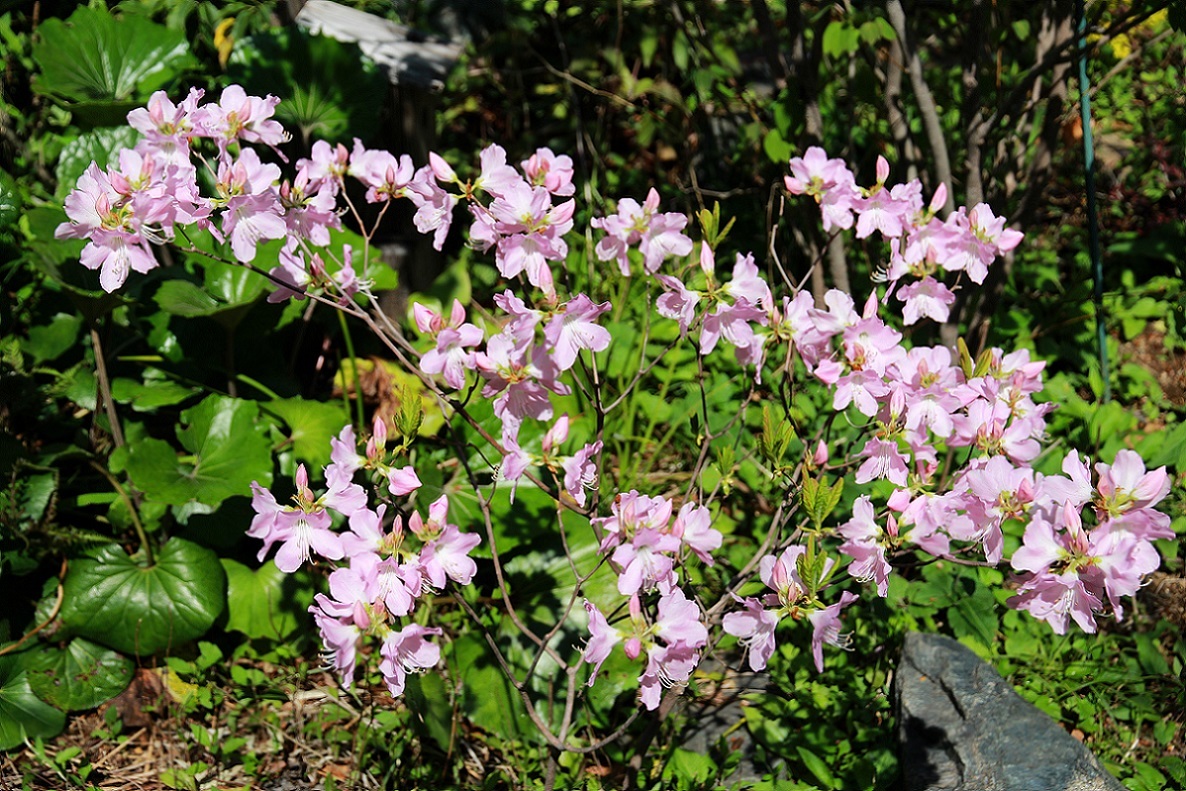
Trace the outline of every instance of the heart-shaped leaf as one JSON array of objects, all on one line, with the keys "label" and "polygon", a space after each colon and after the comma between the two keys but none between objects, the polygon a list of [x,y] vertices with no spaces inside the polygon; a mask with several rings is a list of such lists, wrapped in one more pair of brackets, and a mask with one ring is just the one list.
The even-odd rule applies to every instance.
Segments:
[{"label": "heart-shaped leaf", "polygon": [[225,606],[226,578],[218,557],[210,550],[179,538],[173,538],[160,549],[154,565],[148,566],[142,559],[131,557],[118,545],[111,544],[94,551],[90,556],[73,561],[64,582],[64,594],[61,619],[73,632],[125,653],[143,656],[155,653],[200,637],[208,630]]},{"label": "heart-shaped leaf", "polygon": [[257,570],[224,558],[222,564],[227,576],[228,594],[228,608],[227,629],[241,632],[250,638],[279,640],[287,637],[308,621],[307,610],[313,599],[313,588],[307,572],[288,574],[280,571],[271,560]]},{"label": "heart-shaped leaf", "polygon": [[122,692],[129,685],[134,669],[132,661],[118,653],[82,638],[76,638],[64,649],[46,647],[30,655],[25,662],[30,686],[38,697],[56,707],[68,711],[84,710],[94,708]]},{"label": "heart-shaped leaf", "polygon": [[160,407],[178,404],[196,394],[195,389],[160,376],[151,376],[154,369],[148,369],[143,382],[125,378],[118,378],[112,381],[112,396],[117,403],[129,403],[135,411],[150,411]]},{"label": "heart-shaped leaf", "polygon": [[33,691],[19,657],[15,656],[0,656],[0,752],[20,745],[28,738],[39,737],[52,737],[61,731],[65,724],[65,714],[41,700]]},{"label": "heart-shaped leaf", "polygon": [[324,466],[331,461],[331,438],[336,437],[350,419],[339,402],[319,402],[296,398],[266,402],[264,409],[279,416],[287,425],[294,455],[303,461],[315,467]]},{"label": "heart-shaped leaf", "polygon": [[46,19],[38,29],[39,40],[33,49],[32,56],[40,68],[41,78],[36,83],[37,90],[58,95],[71,102],[104,103],[123,103],[145,99],[155,90],[163,87],[192,60],[185,34],[180,30],[171,30],[139,15],[113,17],[105,8],[85,5],[78,8],[64,21],[54,18]]},{"label": "heart-shaped leaf", "polygon": [[78,334],[83,322],[82,317],[72,314],[58,313],[46,324],[29,328],[28,337],[21,344],[22,350],[31,355],[37,364],[52,361],[70,349],[75,348]]},{"label": "heart-shaped leaf", "polygon": [[153,297],[162,310],[172,314],[185,317],[208,316],[220,310],[223,306],[206,291],[190,281],[177,279],[164,282]]},{"label": "heart-shaped leaf", "polygon": [[267,279],[253,270],[240,266],[215,264],[206,266],[205,287],[185,280],[171,280],[164,283],[154,296],[155,301],[166,312],[189,318],[198,317],[210,317],[232,331],[247,314],[250,308],[263,293],[268,284]]},{"label": "heart-shaped leaf", "polygon": [[180,415],[183,428],[177,431],[179,442],[191,455],[183,461],[167,442],[148,438],[129,446],[125,468],[135,484],[150,500],[171,505],[182,505],[191,501],[217,506],[228,497],[248,494],[253,480],[265,486],[271,485],[272,461],[270,444],[265,434],[266,426],[257,420],[259,410],[255,402],[212,395]]}]

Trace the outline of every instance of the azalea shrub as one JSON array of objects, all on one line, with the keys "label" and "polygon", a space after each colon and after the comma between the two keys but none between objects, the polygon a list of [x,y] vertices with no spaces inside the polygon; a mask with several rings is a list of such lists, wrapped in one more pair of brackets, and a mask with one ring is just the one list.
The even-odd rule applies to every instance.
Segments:
[{"label": "azalea shrub", "polygon": [[[140,139],[106,168],[91,164],[68,199],[59,237],[87,240],[81,259],[109,293],[161,266],[158,244],[204,254],[210,267],[252,268],[268,277],[271,302],[302,301],[337,311],[410,376],[398,409],[351,421],[330,440],[323,469],[296,468],[293,485],[252,485],[253,519],[242,528],[284,575],[323,568],[327,584],[309,605],[328,665],[347,689],[376,669],[393,696],[447,661],[442,646],[476,640],[507,677],[533,727],[554,750],[589,753],[618,738],[633,718],[678,699],[707,656],[761,672],[781,643],[804,645],[819,673],[848,641],[847,609],[860,599],[886,598],[901,567],[932,563],[1006,568],[1011,578],[1007,605],[1043,621],[1056,633],[1097,631],[1101,617],[1124,619],[1132,596],[1162,561],[1155,542],[1176,535],[1158,505],[1170,492],[1170,476],[1129,449],[1094,461],[1079,448],[1058,448],[1055,473],[1034,469],[1050,449],[1046,428],[1054,404],[1035,402],[1046,365],[1027,351],[928,344],[935,324],[947,321],[960,289],[974,289],[1023,239],[984,203],[944,213],[949,187],[892,182],[889,163],[879,157],[873,183],[863,186],[845,163],[814,147],[790,159],[784,186],[793,200],[817,202],[826,234],[851,234],[883,261],[864,299],[833,289],[820,304],[775,259],[731,247],[730,223],[706,208],[694,218],[665,210],[658,193],[619,197],[615,212],[596,217],[578,203],[572,158],[542,147],[516,165],[497,144],[481,150],[476,163],[447,161],[435,153],[418,168],[407,154],[314,142],[309,156],[289,164],[279,152],[288,135],[272,116],[278,102],[231,85],[215,99],[196,89],[176,103],[161,91],[127,117]],[[464,233],[472,258],[491,260],[499,278],[489,300],[413,301],[406,317],[384,313],[369,275],[377,225],[397,202],[409,202],[415,226],[441,251],[451,234]],[[642,474],[635,454],[657,452],[631,436],[637,412],[675,398],[656,370],[683,377],[686,410],[663,429],[690,450],[668,474]],[[547,570],[554,607],[527,607],[525,546],[535,542],[562,547]],[[578,703],[606,683],[632,703],[623,723],[606,723]],[[535,505],[517,534],[502,524],[530,494]],[[361,234],[361,244],[333,242],[344,226]]]}]

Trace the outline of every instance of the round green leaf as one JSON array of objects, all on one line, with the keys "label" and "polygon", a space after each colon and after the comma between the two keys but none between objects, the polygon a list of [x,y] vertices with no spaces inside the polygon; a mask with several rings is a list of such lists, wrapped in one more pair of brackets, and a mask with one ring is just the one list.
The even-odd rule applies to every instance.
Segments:
[{"label": "round green leaf", "polygon": [[307,611],[313,599],[313,586],[307,573],[288,574],[280,571],[271,560],[255,571],[244,565],[224,558],[222,564],[227,576],[228,590],[228,608],[227,629],[241,632],[250,638],[280,640],[289,636],[308,620]]},{"label": "round green leaf", "polygon": [[112,544],[98,549],[89,557],[73,561],[64,582],[64,600],[60,617],[75,633],[125,653],[143,656],[155,653],[200,637],[208,630],[225,606],[226,578],[218,558],[211,550],[178,538],[173,538],[162,547],[153,566],[147,566],[142,559],[129,557],[120,545]]},{"label": "round green leaf", "polygon": [[350,419],[339,402],[319,402],[298,398],[268,401],[264,406],[265,411],[274,413],[287,424],[295,456],[315,467],[320,467],[330,463],[332,448],[329,441],[338,435]]},{"label": "round green leaf", "polygon": [[148,438],[129,446],[126,470],[137,487],[152,501],[172,505],[182,505],[192,501],[219,506],[227,497],[248,494],[253,480],[265,486],[271,484],[272,466],[271,445],[265,434],[266,426],[257,419],[259,410],[255,402],[212,395],[181,415],[182,428],[177,431],[179,442],[191,456],[185,460],[179,459],[173,447],[164,441]]},{"label": "round green leaf", "polygon": [[25,662],[30,686],[38,697],[56,707],[68,711],[92,709],[121,693],[131,681],[134,668],[132,661],[120,654],[82,638],[76,638],[64,649],[47,647],[29,656]]},{"label": "round green leaf", "polygon": [[65,724],[65,714],[39,699],[30,687],[27,674],[17,656],[0,656],[0,752],[20,745],[28,738],[39,737],[52,737],[61,731]]}]

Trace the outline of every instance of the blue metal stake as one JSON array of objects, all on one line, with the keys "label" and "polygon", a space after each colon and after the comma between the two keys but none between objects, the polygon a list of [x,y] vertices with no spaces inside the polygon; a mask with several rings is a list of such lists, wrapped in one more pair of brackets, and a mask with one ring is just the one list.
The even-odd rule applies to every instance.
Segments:
[{"label": "blue metal stake", "polygon": [[1086,23],[1083,0],[1077,0],[1075,10],[1077,19],[1080,104],[1083,133],[1084,163],[1088,221],[1089,227],[1089,248],[1093,271],[1095,316],[1097,325],[1097,338],[1104,403],[1110,401],[1111,395],[1107,348],[1107,337],[1103,301],[1103,273],[1099,239],[1099,224],[1095,190],[1094,167],[1095,161],[1091,121],[1090,94],[1087,67]]}]

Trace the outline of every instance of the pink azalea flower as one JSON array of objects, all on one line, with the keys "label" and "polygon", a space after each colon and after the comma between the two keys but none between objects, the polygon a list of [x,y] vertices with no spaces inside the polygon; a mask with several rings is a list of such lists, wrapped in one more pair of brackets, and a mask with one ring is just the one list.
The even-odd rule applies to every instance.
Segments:
[{"label": "pink azalea flower", "polygon": [[623,569],[618,582],[619,593],[630,596],[642,589],[650,590],[657,587],[662,590],[674,585],[676,581],[673,555],[680,547],[680,540],[671,534],[648,528],[644,528],[635,533],[631,542],[619,544],[612,557],[613,562]]},{"label": "pink azalea flower", "polygon": [[388,473],[388,489],[394,496],[405,496],[420,488],[422,484],[413,467],[409,466],[397,469],[391,469]]},{"label": "pink azalea flower", "polygon": [[877,479],[884,478],[899,486],[906,486],[908,477],[907,457],[899,451],[897,443],[873,437],[868,440],[858,457],[867,459],[859,468],[854,479],[856,483],[861,484]]},{"label": "pink azalea flower", "polygon": [[710,566],[715,563],[711,553],[722,546],[723,537],[719,530],[711,527],[711,513],[708,508],[693,502],[687,502],[681,508],[671,528],[671,533],[678,538],[698,556],[702,562]]},{"label": "pink azalea flower", "polygon": [[584,294],[577,294],[545,326],[544,335],[556,366],[562,371],[570,369],[575,363],[580,350],[603,351],[608,348],[611,340],[610,332],[596,323],[597,318],[611,309],[610,302],[595,304]]},{"label": "pink azalea flower", "polygon": [[701,299],[701,293],[686,289],[683,283],[676,278],[666,275],[657,274],[656,277],[666,290],[656,301],[656,310],[662,316],[679,322],[681,337],[686,337],[688,329],[695,317],[695,310]]},{"label": "pink azalea flower", "polygon": [[417,171],[412,180],[407,186],[407,196],[417,208],[413,221],[418,231],[423,234],[434,233],[433,245],[434,249],[441,251],[451,226],[453,210],[457,202],[457,197],[440,188],[432,178],[433,171],[427,166]]},{"label": "pink azalea flower", "polygon": [[708,632],[706,627],[701,621],[701,612],[699,607],[694,601],[688,600],[682,590],[677,587],[659,599],[658,614],[653,628],[654,634],[670,644],[681,643],[693,648],[703,647],[708,641]]},{"label": "pink azalea flower", "polygon": [[353,685],[356,661],[356,644],[363,631],[355,624],[346,622],[329,614],[322,608],[321,603],[327,599],[323,594],[318,594],[313,605],[309,609],[319,630],[326,658],[341,680],[344,687],[348,689]]},{"label": "pink azalea flower", "polygon": [[[837,529],[846,540],[838,549],[853,559],[847,569],[850,575],[862,582],[872,580],[876,582],[879,596],[885,598],[888,592],[888,579],[892,569],[885,556],[887,542],[897,536],[892,536],[876,522],[872,500],[864,494],[853,503],[853,517]],[[890,516],[891,524],[894,517]]]},{"label": "pink azalea flower", "polygon": [[474,181],[473,190],[483,190],[495,197],[502,197],[510,190],[524,183],[522,177],[508,164],[505,150],[500,146],[492,144],[481,151],[479,155],[480,167],[480,176]]},{"label": "pink azalea flower", "polygon": [[477,571],[476,562],[467,554],[480,543],[480,538],[477,534],[460,532],[456,525],[445,524],[439,535],[426,543],[420,554],[420,571],[435,590],[443,590],[447,578],[461,585],[468,585]]},{"label": "pink azalea flower", "polygon": [[410,624],[398,632],[391,631],[384,640],[380,649],[382,658],[379,667],[387,687],[393,696],[398,696],[404,691],[407,674],[434,667],[440,660],[440,646],[428,641],[427,637],[442,634],[442,629],[425,627],[417,624]]},{"label": "pink azalea flower", "polygon": [[367,189],[365,199],[371,203],[386,201],[406,195],[408,186],[415,176],[415,169],[411,159],[407,154],[401,155],[398,159],[388,151],[373,149],[367,151],[359,139],[355,138],[354,145],[350,158],[348,173],[358,179]]},{"label": "pink azalea flower", "polygon": [[270,95],[265,98],[247,95],[240,85],[231,85],[224,89],[217,104],[205,104],[195,115],[195,123],[200,126],[204,134],[215,139],[224,153],[229,143],[236,140],[251,143],[261,143],[274,148],[287,141],[289,136],[278,122],[270,119],[280,101],[278,97]]},{"label": "pink azalea flower", "polygon": [[705,315],[700,338],[700,354],[709,354],[715,347],[719,339],[723,337],[732,345],[739,348],[748,348],[755,342],[755,336],[751,322],[764,324],[767,319],[766,313],[757,307],[743,300],[739,300],[734,304],[719,303],[712,313]]},{"label": "pink azalea flower", "polygon": [[764,670],[776,647],[775,632],[780,620],[776,611],[764,608],[759,600],[751,597],[744,600],[734,595],[734,599],[743,605],[745,609],[739,612],[732,612],[725,615],[722,624],[725,632],[738,638],[748,652],[748,664],[755,673]]},{"label": "pink azalea flower", "polygon": [[770,306],[772,301],[771,292],[769,286],[761,276],[751,253],[742,256],[739,252],[736,257],[732,280],[723,287],[722,291],[736,300],[741,298],[750,304],[763,308]]},{"label": "pink azalea flower", "polygon": [[1100,510],[1109,516],[1114,516],[1131,510],[1151,508],[1167,496],[1170,490],[1169,477],[1164,466],[1151,472],[1146,472],[1144,461],[1136,451],[1121,449],[1117,453],[1113,464],[1096,463],[1096,469],[1100,477],[1097,486],[1100,496]]},{"label": "pink azalea flower", "polygon": [[331,520],[324,508],[307,511],[295,511],[295,517],[291,522],[291,531],[278,550],[275,559],[276,567],[286,573],[292,573],[311,560],[313,553],[332,560],[341,560],[345,555],[340,536],[331,530]]},{"label": "pink azalea flower", "polygon": [[670,255],[681,256],[689,254],[693,246],[691,239],[681,233],[687,222],[686,216],[674,213],[659,214],[660,197],[653,187],[642,205],[630,197],[619,200],[617,214],[602,218],[595,218],[590,222],[593,227],[606,231],[607,236],[599,241],[595,249],[598,259],[603,261],[616,260],[623,276],[629,275],[628,249],[637,243],[644,258],[644,269],[651,274],[657,271],[664,258]]},{"label": "pink azalea flower", "polygon": [[611,653],[614,646],[621,641],[622,635],[618,630],[610,626],[605,617],[596,606],[586,599],[583,604],[588,615],[588,625],[590,637],[586,644],[583,654],[584,661],[594,666],[586,686],[593,686],[602,665]]},{"label": "pink azalea flower", "polygon": [[914,324],[924,316],[941,323],[947,321],[951,306],[955,303],[956,295],[943,284],[932,277],[928,276],[897,291],[897,298],[906,303],[903,309],[903,320],[906,325]]},{"label": "pink azalea flower", "polygon": [[342,143],[334,146],[323,140],[317,140],[312,146],[310,159],[302,159],[297,162],[298,176],[303,174],[308,180],[310,189],[317,190],[324,186],[330,195],[337,195],[342,185],[343,178],[349,171],[349,152]]},{"label": "pink azalea flower", "polygon": [[446,327],[437,335],[437,347],[425,353],[421,358],[420,367],[423,372],[430,374],[441,374],[446,382],[451,388],[459,390],[465,387],[465,371],[475,365],[474,355],[469,349],[482,343],[483,333],[477,326],[467,323],[458,328]]},{"label": "pink azalea flower", "polygon": [[842,609],[858,599],[857,595],[846,591],[842,593],[839,601],[822,609],[809,614],[808,618],[813,627],[812,652],[817,672],[823,672],[823,662],[822,647],[824,643],[841,647],[847,647],[847,637],[840,632],[841,623],[840,614]]},{"label": "pink azalea flower", "polygon": [[587,502],[586,490],[595,490],[597,486],[597,468],[595,457],[603,448],[600,440],[584,446],[573,456],[562,463],[565,491],[583,508]]},{"label": "pink azalea flower", "polygon": [[527,160],[522,162],[521,166],[529,182],[534,186],[541,186],[547,189],[551,194],[563,197],[575,194],[573,163],[568,155],[555,155],[550,148],[540,148]]}]

